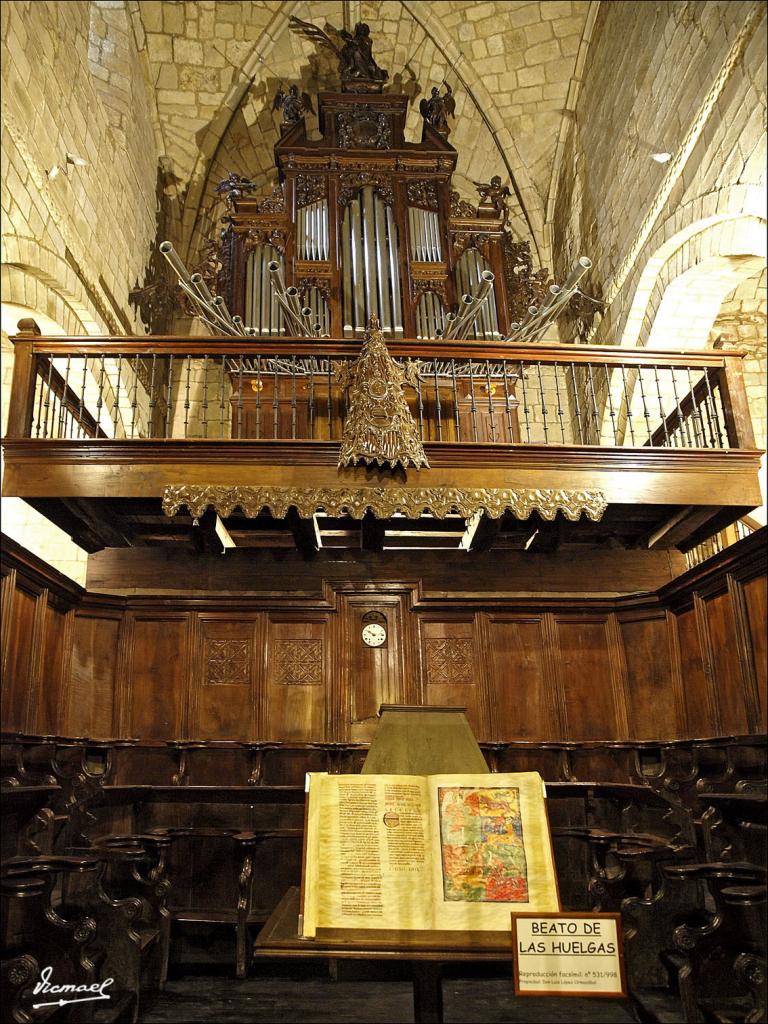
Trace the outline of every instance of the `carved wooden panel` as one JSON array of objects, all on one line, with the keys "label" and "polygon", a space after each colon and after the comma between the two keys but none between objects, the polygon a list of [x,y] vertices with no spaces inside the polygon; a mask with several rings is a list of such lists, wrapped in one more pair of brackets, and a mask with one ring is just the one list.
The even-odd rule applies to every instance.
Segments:
[{"label": "carved wooden panel", "polygon": [[613,688],[613,675],[606,620],[575,619],[557,616],[557,633],[560,658],[560,671],[567,725],[567,738],[575,740],[597,739],[617,735],[617,719]]},{"label": "carved wooden panel", "polygon": [[321,740],[325,735],[326,697],[329,658],[327,618],[301,622],[298,618],[282,619],[276,615],[268,615],[267,626],[266,725],[268,737],[301,741]]},{"label": "carved wooden panel", "polygon": [[324,680],[324,643],[322,639],[292,639],[288,640],[274,640],[273,645],[272,680],[275,684],[295,685],[321,685]]},{"label": "carved wooden panel", "polygon": [[498,740],[551,738],[560,738],[559,718],[555,704],[553,673],[547,671],[545,660],[545,640],[542,618],[509,619],[491,615],[489,619],[489,660],[491,676],[490,685],[494,721]]},{"label": "carved wooden panel", "polygon": [[422,660],[424,678],[424,702],[431,705],[462,706],[467,708],[467,717],[477,738],[487,739],[486,715],[482,700],[484,667],[480,659],[480,642],[476,635],[475,618],[458,618],[437,620],[430,618],[421,619],[421,632]]},{"label": "carved wooden panel", "polygon": [[768,668],[768,651],[766,647],[767,634],[765,624],[768,617],[767,581],[765,576],[759,576],[743,583],[743,591],[747,614],[747,621],[756,679],[756,685],[759,705],[760,729],[764,732],[768,731],[768,678],[766,677]]},{"label": "carved wooden panel", "polygon": [[192,672],[189,682],[190,692],[190,718],[193,736],[210,739],[241,740],[256,738],[257,700],[257,684],[260,658],[257,635],[259,619],[258,614],[242,619],[214,613],[199,615]]},{"label": "carved wooden panel", "polygon": [[184,725],[182,717],[187,687],[187,644],[189,615],[148,617],[136,616],[133,622],[133,646],[129,674],[130,693],[129,708],[130,735],[144,739],[175,739],[183,734]]},{"label": "carved wooden panel", "polygon": [[629,705],[630,736],[637,739],[654,739],[660,735],[661,722],[665,724],[665,734],[671,737],[680,735],[681,726],[675,696],[675,678],[670,656],[670,648],[667,623],[663,615],[650,618],[622,621],[619,626],[627,669]]},{"label": "carved wooden panel", "polygon": [[206,685],[247,685],[250,677],[250,667],[252,656],[252,644],[250,639],[239,640],[221,639],[206,639],[204,645],[204,681]]},{"label": "carved wooden panel", "polygon": [[471,685],[476,679],[477,668],[474,653],[474,645],[472,639],[441,637],[424,640],[425,664],[428,686],[450,685]]},{"label": "carved wooden panel", "polygon": [[712,735],[714,731],[710,709],[709,687],[705,673],[701,639],[698,626],[695,609],[691,608],[677,616],[677,623],[685,703],[689,734],[696,736]]},{"label": "carved wooden panel", "polygon": [[119,629],[121,624],[117,618],[104,618],[85,615],[75,615],[73,626],[71,668],[66,732],[72,735],[87,735],[99,737],[108,737],[114,734],[113,714]]},{"label": "carved wooden panel", "polygon": [[720,725],[724,733],[735,734],[748,732],[749,726],[746,710],[744,686],[738,652],[738,646],[730,594],[726,592],[710,599],[705,603],[720,716]]}]

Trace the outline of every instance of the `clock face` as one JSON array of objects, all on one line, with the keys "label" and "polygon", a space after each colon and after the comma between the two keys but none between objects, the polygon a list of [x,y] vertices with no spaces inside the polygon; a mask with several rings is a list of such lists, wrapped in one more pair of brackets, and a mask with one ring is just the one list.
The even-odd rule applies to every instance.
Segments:
[{"label": "clock face", "polygon": [[364,643],[370,647],[380,647],[385,643],[387,634],[384,626],[378,623],[367,623],[362,630],[362,638]]}]

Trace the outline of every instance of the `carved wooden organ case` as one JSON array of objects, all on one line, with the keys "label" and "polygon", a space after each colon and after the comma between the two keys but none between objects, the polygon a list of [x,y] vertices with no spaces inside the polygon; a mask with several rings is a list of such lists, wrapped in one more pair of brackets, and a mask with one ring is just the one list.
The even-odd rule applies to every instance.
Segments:
[{"label": "carved wooden organ case", "polygon": [[458,152],[425,121],[421,142],[407,143],[403,137],[409,97],[395,94],[321,93],[318,98],[319,141],[308,138],[304,117],[284,131],[274,150],[280,180],[270,196],[258,199],[246,190],[235,190],[229,195],[227,225],[222,236],[220,289],[230,308],[261,336],[285,334],[279,305],[272,294],[268,264],[272,259],[281,262],[286,285],[298,287],[302,304],[312,309],[312,320],[330,337],[361,337],[371,314],[378,315],[386,338],[434,338],[449,310],[455,311],[461,294],[476,291],[483,269],[495,273],[493,294],[467,333],[467,337],[494,341],[509,330],[510,312],[505,275],[505,247],[510,238],[499,210],[483,204],[477,209],[453,192],[451,183]]}]

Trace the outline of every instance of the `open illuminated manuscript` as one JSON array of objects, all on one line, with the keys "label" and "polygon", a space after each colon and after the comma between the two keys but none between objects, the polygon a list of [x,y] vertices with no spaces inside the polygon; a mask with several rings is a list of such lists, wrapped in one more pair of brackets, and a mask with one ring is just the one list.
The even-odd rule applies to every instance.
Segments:
[{"label": "open illuminated manuscript", "polygon": [[542,780],[538,772],[510,774],[382,775],[341,775],[309,773],[305,862],[302,898],[303,936],[311,939],[322,929],[422,932],[508,932],[511,911],[558,911],[559,904]]}]

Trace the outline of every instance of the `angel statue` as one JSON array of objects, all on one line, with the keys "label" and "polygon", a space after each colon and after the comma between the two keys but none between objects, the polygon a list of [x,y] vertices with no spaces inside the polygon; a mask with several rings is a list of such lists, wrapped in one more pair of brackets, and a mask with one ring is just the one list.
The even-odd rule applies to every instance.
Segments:
[{"label": "angel statue", "polygon": [[511,195],[509,187],[501,184],[501,179],[500,175],[493,175],[488,183],[473,182],[480,196],[479,213],[485,209],[487,217],[490,210],[503,215],[503,221],[506,225],[509,213],[506,201]]},{"label": "angel statue", "polygon": [[420,112],[425,122],[441,134],[447,136],[451,130],[448,124],[448,117],[455,118],[455,98],[452,92],[451,86],[445,83],[446,94],[441,95],[439,87],[432,87],[430,99],[422,98],[420,105]]},{"label": "angel statue", "polygon": [[[342,86],[345,91],[356,91],[367,92],[380,91],[383,84],[388,78],[388,72],[377,65],[372,54],[372,43],[369,26],[364,23],[357,23],[352,33],[326,25],[327,31],[291,15],[289,22],[291,29],[316,44],[334,53],[338,60]],[[328,33],[336,37],[336,42]]]},{"label": "angel statue", "polygon": [[227,177],[217,184],[214,189],[214,192],[219,195],[223,195],[227,206],[231,208],[233,201],[240,198],[244,195],[254,191],[257,187],[256,183],[234,172],[230,172]]},{"label": "angel statue", "polygon": [[315,113],[309,95],[305,92],[299,94],[298,86],[294,84],[290,86],[287,95],[283,90],[281,84],[274,98],[272,110],[282,110],[281,126],[284,130],[295,125],[308,113]]}]

